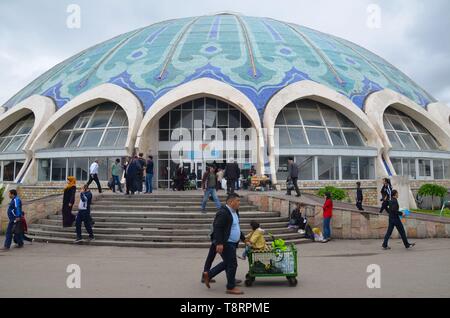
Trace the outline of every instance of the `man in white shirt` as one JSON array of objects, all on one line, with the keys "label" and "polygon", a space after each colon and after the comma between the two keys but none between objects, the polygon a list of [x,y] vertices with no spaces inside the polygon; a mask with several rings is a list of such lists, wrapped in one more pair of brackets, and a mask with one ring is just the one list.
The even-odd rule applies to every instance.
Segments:
[{"label": "man in white shirt", "polygon": [[99,167],[98,160],[96,160],[91,164],[90,169],[90,177],[88,183],[87,182],[88,188],[92,182],[94,180],[97,185],[99,193],[102,193],[102,190],[99,179],[98,178],[98,173]]}]

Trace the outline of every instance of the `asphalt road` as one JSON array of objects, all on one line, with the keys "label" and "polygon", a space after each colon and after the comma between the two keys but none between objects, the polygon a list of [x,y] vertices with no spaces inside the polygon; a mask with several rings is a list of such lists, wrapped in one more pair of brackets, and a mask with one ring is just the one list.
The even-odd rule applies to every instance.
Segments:
[{"label": "asphalt road", "polygon": [[[210,290],[199,282],[206,250],[200,249],[150,249],[78,246],[34,243],[22,249],[13,249],[8,252],[0,252],[0,297],[191,297],[196,298],[225,297],[225,274],[220,275]],[[391,241],[392,251],[384,251],[380,249],[381,242],[373,240],[353,241],[333,241],[327,244],[314,243],[299,245],[299,283],[297,287],[288,287],[287,282],[284,278],[258,279],[252,288],[242,287],[245,293],[244,297],[275,297],[279,298],[298,297],[450,297],[450,240],[445,239],[437,240],[419,240],[416,249],[406,251],[398,240]],[[69,275],[66,271],[69,264],[78,264],[81,270],[81,289],[69,289],[65,283]],[[372,264],[380,265],[380,288],[371,289],[367,287],[367,267]],[[239,261],[238,278],[244,278],[248,265],[245,261]]]}]

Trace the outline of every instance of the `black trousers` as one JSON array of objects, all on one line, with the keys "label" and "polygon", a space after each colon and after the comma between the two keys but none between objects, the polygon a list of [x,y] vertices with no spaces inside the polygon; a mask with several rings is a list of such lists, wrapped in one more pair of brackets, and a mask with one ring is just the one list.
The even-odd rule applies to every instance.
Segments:
[{"label": "black trousers", "polygon": [[90,238],[93,238],[94,236],[91,223],[91,216],[89,211],[85,210],[80,210],[78,213],[76,220],[76,231],[77,239],[81,239],[82,238],[81,229],[81,224],[84,223],[86,230],[88,233]]},{"label": "black trousers", "polygon": [[207,256],[207,257],[205,261],[204,268],[203,272],[209,272],[212,267],[212,265],[217,254],[216,249],[216,245],[213,243],[212,242]]},{"label": "black trousers", "polygon": [[407,249],[410,245],[407,238],[405,230],[401,221],[399,217],[396,218],[389,218],[389,223],[387,232],[384,239],[383,246],[384,248],[388,247],[388,242],[390,238],[395,227],[399,233],[402,239],[403,243]]},{"label": "black trousers", "polygon": [[235,187],[237,179],[229,179],[231,178],[227,179],[227,193],[234,193],[235,191]]},{"label": "black trousers", "polygon": [[363,210],[362,203],[362,201],[358,201],[356,202],[356,206],[361,212]]},{"label": "black trousers", "polygon": [[382,205],[379,212],[382,213],[384,212],[382,211],[385,211],[389,213],[388,209],[389,203],[389,202],[390,201],[386,200],[382,202]]},{"label": "black trousers", "polygon": [[92,182],[95,181],[96,184],[98,188],[99,193],[102,193],[102,190],[99,179],[98,178],[98,174],[91,174],[89,179],[87,183],[88,187],[89,187]]},{"label": "black trousers", "polygon": [[[293,182],[294,188],[298,196],[302,195],[301,194],[298,186],[298,178],[291,178],[292,182]],[[292,190],[290,189],[288,189],[287,192],[288,195],[291,195]]]},{"label": "black trousers", "polygon": [[226,288],[229,290],[234,289],[236,286],[235,278],[238,265],[237,260],[236,254],[237,244],[228,242],[224,244],[224,248],[221,256],[223,261],[209,271],[209,279],[213,278],[223,271],[225,271],[227,279],[227,284]]},{"label": "black trousers", "polygon": [[139,174],[137,175],[136,186],[136,190],[139,192],[143,192],[143,174]]}]

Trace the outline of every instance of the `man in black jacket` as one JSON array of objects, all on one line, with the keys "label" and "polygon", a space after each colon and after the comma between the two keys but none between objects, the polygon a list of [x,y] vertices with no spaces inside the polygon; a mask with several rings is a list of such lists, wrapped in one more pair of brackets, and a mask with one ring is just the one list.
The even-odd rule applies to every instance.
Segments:
[{"label": "man in black jacket", "polygon": [[240,174],[240,170],[237,162],[235,161],[231,163],[227,163],[224,175],[224,177],[227,181],[227,194],[234,193],[235,189],[236,182],[239,180]]},{"label": "man in black jacket", "polygon": [[390,201],[388,210],[389,216],[389,223],[387,232],[385,236],[384,241],[382,246],[384,250],[388,250],[392,249],[388,246],[388,242],[392,234],[394,227],[397,229],[401,237],[406,248],[408,249],[415,246],[415,243],[409,243],[406,234],[405,230],[401,221],[400,216],[403,216],[403,213],[399,211],[399,205],[397,200],[398,198],[398,191],[394,190],[392,192],[392,200]]},{"label": "man in black jacket", "polygon": [[[292,182],[297,195],[295,196],[300,197],[301,195],[298,185],[299,168],[295,162],[293,157],[288,158],[288,176],[287,183]],[[287,195],[291,196],[291,193],[292,189],[288,187],[286,196]]]},{"label": "man in black jacket", "polygon": [[213,225],[213,231],[212,235],[213,243],[216,247],[216,252],[220,254],[223,260],[223,261],[208,272],[203,272],[203,279],[207,287],[210,288],[210,280],[219,274],[223,271],[226,271],[227,281],[227,294],[240,295],[244,293],[236,287],[236,282],[235,277],[238,265],[237,263],[236,250],[240,241],[245,241],[245,235],[240,231],[239,216],[240,197],[236,194],[230,194],[227,199],[226,205],[221,207],[217,213]]},{"label": "man in black jacket", "polygon": [[361,188],[361,182],[357,182],[356,199],[356,207],[357,207],[359,211],[364,211],[363,206],[362,208],[363,198],[363,192]]}]

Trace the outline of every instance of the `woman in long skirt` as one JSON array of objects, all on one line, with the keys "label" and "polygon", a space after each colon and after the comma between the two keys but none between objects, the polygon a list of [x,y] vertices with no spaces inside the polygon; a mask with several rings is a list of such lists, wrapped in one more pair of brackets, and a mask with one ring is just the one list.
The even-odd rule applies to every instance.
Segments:
[{"label": "woman in long skirt", "polygon": [[63,227],[72,227],[75,220],[75,216],[72,213],[72,209],[75,202],[76,188],[76,178],[70,175],[67,179],[68,183],[65,188],[64,190],[63,201],[62,211],[63,223]]}]

